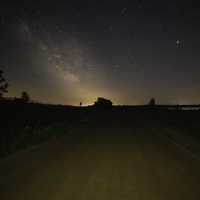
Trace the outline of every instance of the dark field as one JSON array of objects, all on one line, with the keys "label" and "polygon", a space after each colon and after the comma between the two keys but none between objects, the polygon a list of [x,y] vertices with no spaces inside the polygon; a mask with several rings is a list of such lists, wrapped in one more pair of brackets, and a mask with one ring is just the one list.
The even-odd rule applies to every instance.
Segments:
[{"label": "dark field", "polygon": [[200,196],[199,186],[200,172],[200,111],[183,111],[140,108],[115,107],[108,109],[81,108],[31,104],[7,104],[1,105],[1,148],[0,175],[0,199],[10,200],[67,199],[86,199],[90,200],[99,199],[124,199],[154,200],[161,199],[188,199],[197,200]]}]

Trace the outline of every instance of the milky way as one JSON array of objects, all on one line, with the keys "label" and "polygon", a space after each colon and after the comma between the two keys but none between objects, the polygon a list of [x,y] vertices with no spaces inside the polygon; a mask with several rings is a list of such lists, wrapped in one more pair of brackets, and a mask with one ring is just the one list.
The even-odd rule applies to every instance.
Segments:
[{"label": "milky way", "polygon": [[28,91],[33,100],[43,102],[69,104],[77,105],[81,102],[86,105],[93,103],[98,96],[112,99],[115,104],[142,104],[147,102],[151,97],[155,97],[159,103],[200,103],[200,79],[198,75],[200,71],[199,65],[200,61],[198,53],[200,49],[200,40],[198,36],[200,32],[198,6],[181,4],[177,1],[155,1],[125,1],[118,3],[114,1],[97,3],[93,1],[75,2],[45,3],[23,3],[15,4],[1,3],[0,37],[1,41],[0,52],[0,68],[4,71],[10,85],[8,96],[19,96],[22,90]]}]

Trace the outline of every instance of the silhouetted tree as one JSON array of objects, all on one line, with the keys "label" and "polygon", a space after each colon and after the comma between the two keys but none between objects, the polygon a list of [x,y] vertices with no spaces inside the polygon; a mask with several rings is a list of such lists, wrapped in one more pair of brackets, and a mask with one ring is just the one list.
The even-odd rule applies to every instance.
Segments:
[{"label": "silhouetted tree", "polygon": [[179,104],[176,105],[176,110],[180,110],[181,108]]},{"label": "silhouetted tree", "polygon": [[21,98],[23,102],[29,102],[30,101],[30,97],[28,93],[24,91],[23,91],[21,95]]},{"label": "silhouetted tree", "polygon": [[94,106],[101,107],[112,107],[112,101],[109,100],[101,97],[98,97],[96,103],[95,101]]},{"label": "silhouetted tree", "polygon": [[155,98],[151,98],[148,104],[148,105],[153,106],[157,105],[156,104]]},{"label": "silhouetted tree", "polygon": [[2,98],[4,93],[7,93],[8,92],[7,87],[8,89],[8,84],[4,77],[3,76],[3,72],[4,71],[0,70],[0,98]]}]

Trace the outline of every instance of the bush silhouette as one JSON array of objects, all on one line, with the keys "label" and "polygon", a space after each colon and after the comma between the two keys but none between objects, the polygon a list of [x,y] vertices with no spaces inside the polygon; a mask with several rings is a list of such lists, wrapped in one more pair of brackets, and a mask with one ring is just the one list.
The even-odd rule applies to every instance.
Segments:
[{"label": "bush silhouette", "polygon": [[30,97],[28,93],[24,91],[23,91],[21,95],[21,99],[22,101],[27,103],[28,102],[30,101]]},{"label": "bush silhouette", "polygon": [[148,104],[150,106],[155,106],[156,104],[155,98],[151,98]]},{"label": "bush silhouette", "polygon": [[96,103],[95,101],[94,106],[104,108],[112,107],[112,101],[101,97],[98,97]]}]

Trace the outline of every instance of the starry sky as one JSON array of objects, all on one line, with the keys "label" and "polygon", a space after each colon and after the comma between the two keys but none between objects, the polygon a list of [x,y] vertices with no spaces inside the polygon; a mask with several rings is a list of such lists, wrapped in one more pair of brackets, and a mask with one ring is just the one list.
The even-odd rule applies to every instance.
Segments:
[{"label": "starry sky", "polygon": [[192,1],[158,0],[143,0],[117,1],[111,0],[71,1],[6,1],[0,3],[0,67],[9,83],[8,96],[20,96],[22,91],[27,91],[33,100],[48,103],[79,105],[79,101],[85,105],[92,104],[98,96],[104,97],[112,100],[114,104],[146,104],[151,97],[155,97],[158,103],[171,104],[200,103],[200,97],[200,7]]}]

